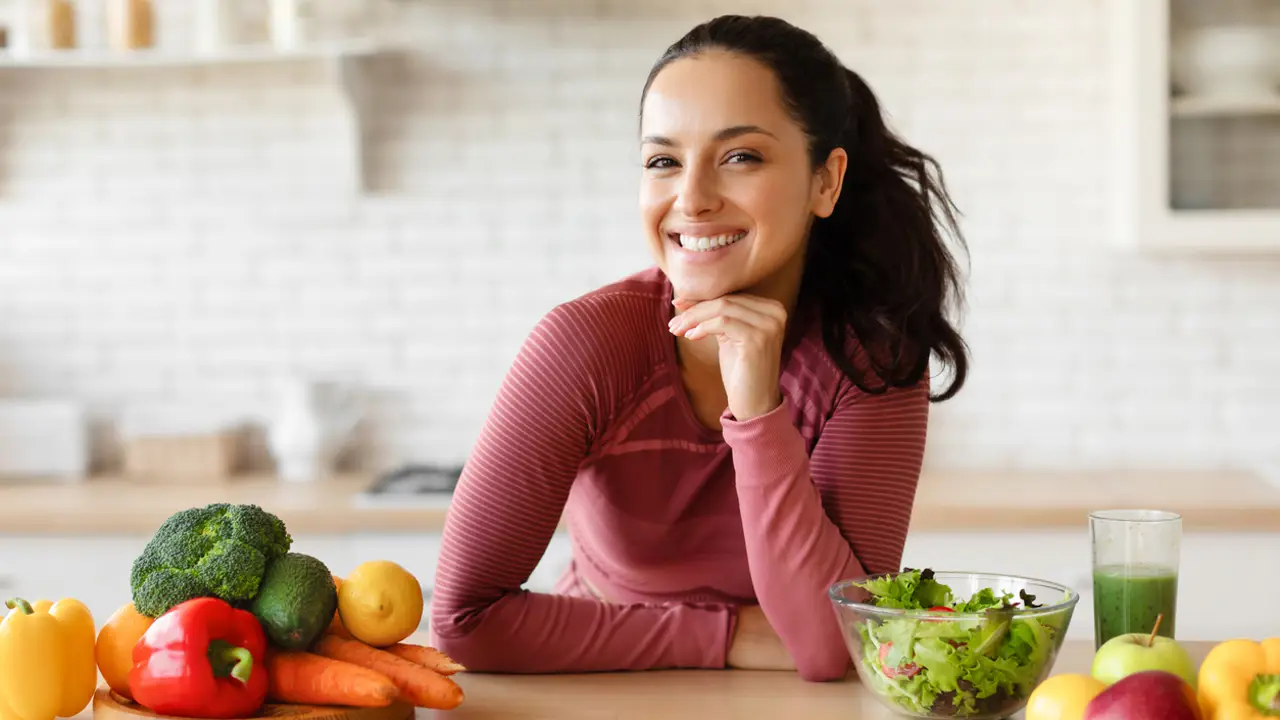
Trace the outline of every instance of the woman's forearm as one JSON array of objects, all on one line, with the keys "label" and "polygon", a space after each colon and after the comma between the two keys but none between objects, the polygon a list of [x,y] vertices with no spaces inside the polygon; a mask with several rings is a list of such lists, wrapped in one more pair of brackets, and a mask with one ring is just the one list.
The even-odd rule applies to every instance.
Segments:
[{"label": "woman's forearm", "polygon": [[733,449],[738,497],[751,576],[759,603],[792,657],[801,676],[814,681],[844,677],[850,661],[826,591],[839,579],[898,569],[922,461],[927,415],[927,387],[923,385],[875,396],[854,396],[852,391],[841,399],[811,453],[792,420],[789,403],[744,422],[724,419],[724,437]]},{"label": "woman's forearm", "polygon": [[724,668],[732,611],[729,606],[684,604],[652,605],[623,605],[606,603],[587,598],[541,594],[524,591],[507,593],[488,603],[476,598],[465,600],[463,595],[446,588],[432,600],[432,635],[439,648],[470,669],[478,671],[533,673],[642,670],[666,668]]},{"label": "woman's forearm", "polygon": [[[808,476],[808,459],[801,437],[789,423],[785,406],[725,432],[735,435],[734,457],[739,503],[750,571],[757,598],[769,622],[791,654],[798,672],[807,680],[822,681],[845,676],[850,661],[826,593],[835,580],[862,574],[862,568],[843,536],[824,511],[820,498]],[[786,424],[785,428],[770,427],[777,423]]]}]

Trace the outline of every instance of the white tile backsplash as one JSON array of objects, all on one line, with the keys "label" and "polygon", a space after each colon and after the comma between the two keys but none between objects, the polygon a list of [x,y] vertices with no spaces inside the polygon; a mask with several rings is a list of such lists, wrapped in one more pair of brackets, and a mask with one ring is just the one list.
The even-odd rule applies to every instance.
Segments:
[{"label": "white tile backsplash", "polygon": [[[364,446],[365,465],[465,458],[507,367],[528,330],[551,306],[648,264],[635,210],[637,101],[648,67],[668,44],[699,20],[721,12],[776,12],[816,32],[872,84],[898,130],[941,161],[964,216],[972,270],[965,330],[974,352],[970,384],[956,400],[935,407],[929,462],[960,467],[1215,467],[1271,461],[1280,411],[1280,287],[1277,261],[1196,261],[1132,257],[1114,249],[1107,158],[1109,113],[1106,3],[1048,0],[730,2],[726,0],[634,4],[617,0],[479,1],[464,3],[370,3],[409,50],[376,61],[370,148],[374,187],[367,196],[349,193],[352,148],[343,103],[323,64],[0,72],[0,393],[75,393],[101,414],[202,391],[262,415],[271,377],[294,370],[344,371],[373,387],[379,400]],[[180,42],[182,19],[168,16],[169,42]]]}]

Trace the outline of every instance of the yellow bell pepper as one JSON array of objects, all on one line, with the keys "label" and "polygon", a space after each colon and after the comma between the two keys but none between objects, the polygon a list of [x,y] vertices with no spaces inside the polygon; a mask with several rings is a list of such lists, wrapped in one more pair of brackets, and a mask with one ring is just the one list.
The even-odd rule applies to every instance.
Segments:
[{"label": "yellow bell pepper", "polygon": [[1240,639],[1223,642],[1213,648],[1202,663],[1198,675],[1198,700],[1204,720],[1262,720],[1280,715],[1280,638],[1270,638],[1259,642]]},{"label": "yellow bell pepper", "polygon": [[52,720],[56,717],[71,717],[83,711],[91,702],[97,682],[97,673],[94,661],[95,628],[91,613],[83,603],[69,598],[54,603],[44,600],[31,604],[19,597],[5,602],[10,609],[0,628],[0,720]]}]

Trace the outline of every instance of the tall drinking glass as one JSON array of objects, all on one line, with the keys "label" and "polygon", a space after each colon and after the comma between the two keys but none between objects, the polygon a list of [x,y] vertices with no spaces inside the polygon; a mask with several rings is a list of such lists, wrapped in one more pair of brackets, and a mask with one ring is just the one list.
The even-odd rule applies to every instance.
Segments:
[{"label": "tall drinking glass", "polygon": [[1174,639],[1182,530],[1182,517],[1176,513],[1156,510],[1105,510],[1090,514],[1095,625],[1095,649],[1115,636],[1130,633],[1151,633],[1158,617],[1162,615],[1157,634]]}]

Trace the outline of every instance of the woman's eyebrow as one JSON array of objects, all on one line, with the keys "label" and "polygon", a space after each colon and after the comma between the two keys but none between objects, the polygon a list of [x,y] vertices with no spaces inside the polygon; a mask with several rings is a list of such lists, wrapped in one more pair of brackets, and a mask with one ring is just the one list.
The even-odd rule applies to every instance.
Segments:
[{"label": "woman's eyebrow", "polygon": [[[756,125],[736,125],[719,130],[714,136],[715,141],[720,142],[748,134],[762,134],[777,140],[777,136],[761,127]],[[674,147],[680,144],[671,138],[663,136],[653,135],[643,137],[642,144],[654,144],[669,147]]]}]

